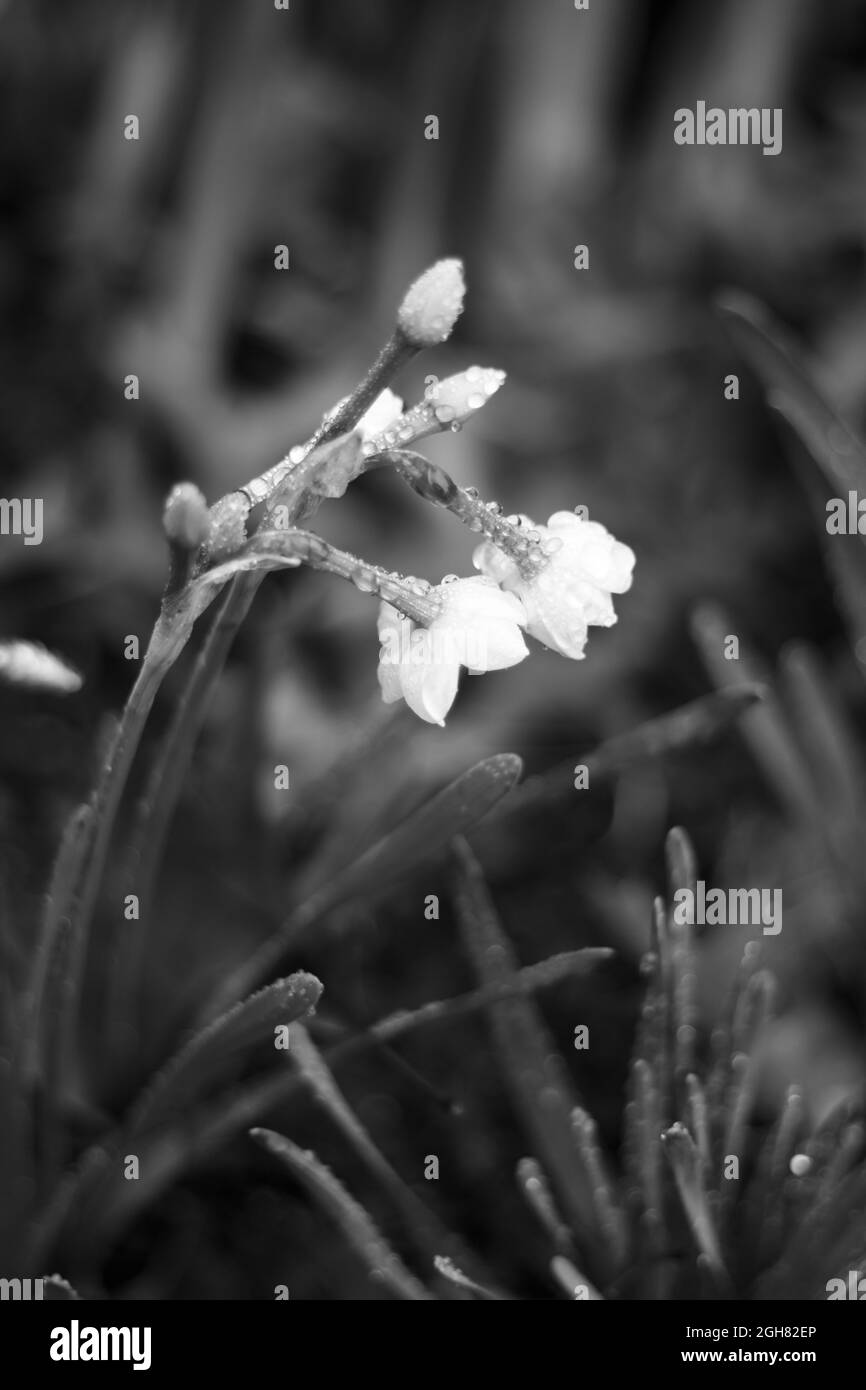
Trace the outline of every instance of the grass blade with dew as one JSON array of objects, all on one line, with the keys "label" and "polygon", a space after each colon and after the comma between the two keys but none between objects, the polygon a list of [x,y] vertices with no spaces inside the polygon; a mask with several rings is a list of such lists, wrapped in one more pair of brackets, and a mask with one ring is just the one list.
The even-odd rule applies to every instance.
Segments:
[{"label": "grass blade with dew", "polygon": [[[593,1181],[575,1144],[571,1116],[580,1103],[564,1064],[533,1001],[525,996],[499,1000],[489,1006],[488,1013],[498,1054],[517,1109],[532,1139],[563,1211],[572,1228],[582,1258],[591,1262],[593,1267],[609,1273],[613,1262],[599,1224],[593,1197]],[[515,954],[501,927],[480,868],[466,841],[455,840],[455,854],[458,868],[455,908],[465,948],[483,985],[490,985],[516,972]]]},{"label": "grass blade with dew", "polygon": [[273,1037],[274,1029],[295,1022],[309,1014],[320,998],[322,986],[313,975],[298,972],[286,979],[276,981],[250,996],[201,1030],[182,1046],[158,1073],[132,1110],[125,1127],[128,1135],[140,1134],[162,1124],[195,1101],[228,1061],[255,1043]]},{"label": "grass blade with dew", "polygon": [[513,754],[499,754],[479,762],[435,795],[329,882],[322,885],[286,920],[279,932],[232,973],[207,1006],[204,1017],[208,1017],[248,991],[277,966],[285,953],[299,942],[333,910],[355,899],[375,900],[393,882],[441,852],[453,837],[474,825],[514,786],[522,770],[521,760]]},{"label": "grass blade with dew", "polygon": [[391,1205],[399,1215],[414,1246],[428,1265],[442,1251],[465,1265],[476,1262],[453,1234],[443,1227],[434,1214],[417,1196],[386,1159],[345,1099],[324,1058],[302,1024],[291,1026],[288,1056],[317,1103],[332,1120],[366,1168],[378,1181]]},{"label": "grass blade with dew", "polygon": [[254,1129],[250,1131],[252,1138],[284,1165],[332,1219],[364,1262],[373,1278],[381,1282],[399,1298],[412,1301],[429,1301],[435,1298],[408,1269],[385,1241],[364,1209],[312,1152],[303,1150],[287,1138],[269,1129]]}]

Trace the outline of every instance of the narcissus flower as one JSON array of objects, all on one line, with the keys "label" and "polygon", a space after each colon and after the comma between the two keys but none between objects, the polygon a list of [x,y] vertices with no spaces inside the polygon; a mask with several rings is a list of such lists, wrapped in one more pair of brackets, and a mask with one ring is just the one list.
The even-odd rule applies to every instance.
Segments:
[{"label": "narcissus flower", "polygon": [[527,517],[520,517],[523,533],[534,543],[527,552],[510,554],[488,540],[477,548],[473,557],[476,568],[520,598],[526,610],[526,629],[541,642],[565,656],[576,659],[583,658],[589,625],[612,626],[617,620],[611,594],[627,592],[631,585],[635,555],[629,547],[617,541],[600,523],[584,520],[572,512],[562,511],[550,516],[547,526],[536,525]]},{"label": "narcissus flower", "polygon": [[378,626],[381,648],[378,675],[384,701],[390,703],[402,698],[422,720],[442,725],[456,695],[461,665],[474,674],[507,668],[520,662],[529,653],[521,631],[525,616],[520,601],[483,576],[447,581],[429,590],[426,596],[438,605],[439,615],[426,627],[417,626],[387,602],[381,605]]}]

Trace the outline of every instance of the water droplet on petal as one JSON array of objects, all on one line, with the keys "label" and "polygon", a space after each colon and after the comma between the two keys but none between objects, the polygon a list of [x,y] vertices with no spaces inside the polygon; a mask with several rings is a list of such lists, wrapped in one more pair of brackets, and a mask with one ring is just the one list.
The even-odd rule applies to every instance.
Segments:
[{"label": "water droplet on petal", "polygon": [[475,517],[470,520],[468,524],[468,529],[473,532],[481,532],[483,529],[483,523],[480,518]]},{"label": "water droplet on petal", "polygon": [[515,527],[520,527],[522,524],[520,516],[517,514],[510,514],[505,519],[508,524]]},{"label": "water droplet on petal", "polygon": [[484,394],[478,393],[471,393],[468,398],[468,404],[469,408],[475,410],[479,409],[484,405],[487,398]]},{"label": "water droplet on petal", "polygon": [[456,419],[450,426],[451,432],[459,432],[462,428],[462,422]]},{"label": "water droplet on petal", "polygon": [[291,463],[296,464],[300,463],[304,458],[306,454],[306,451],[303,445],[295,445],[289,452],[288,458]]},{"label": "water droplet on petal", "polygon": [[476,500],[479,495],[478,488],[471,486],[464,488],[464,495],[471,500]]},{"label": "water droplet on petal", "polygon": [[434,414],[437,420],[441,423],[447,423],[453,420],[455,413],[454,408],[446,404],[435,407]]},{"label": "water droplet on petal", "polygon": [[553,536],[546,539],[541,543],[541,548],[545,555],[549,556],[555,554],[562,548],[563,544],[562,538]]},{"label": "water droplet on petal", "polygon": [[444,576],[441,582],[442,585],[446,585],[451,584],[455,582],[459,579],[459,576],[455,574],[449,574]]},{"label": "water droplet on petal", "polygon": [[483,369],[478,366],[471,366],[466,370],[465,375],[468,381],[473,383],[483,379]]},{"label": "water droplet on petal", "polygon": [[491,501],[486,504],[487,510],[495,515],[500,515],[502,511],[501,504],[495,501]]}]

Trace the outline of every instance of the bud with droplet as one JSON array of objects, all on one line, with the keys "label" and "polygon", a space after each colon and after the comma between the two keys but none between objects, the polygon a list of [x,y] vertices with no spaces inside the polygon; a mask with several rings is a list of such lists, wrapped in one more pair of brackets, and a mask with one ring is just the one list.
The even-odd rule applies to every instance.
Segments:
[{"label": "bud with droplet", "polygon": [[453,426],[453,422],[462,422],[485,405],[504,383],[506,374],[498,369],[473,366],[463,372],[439,381],[428,397],[428,401],[439,424]]},{"label": "bud with droplet", "polygon": [[462,262],[458,259],[445,259],[437,262],[422,274],[409,288],[399,308],[397,318],[398,327],[408,341],[418,348],[434,346],[448,339],[463,308],[465,285]]}]

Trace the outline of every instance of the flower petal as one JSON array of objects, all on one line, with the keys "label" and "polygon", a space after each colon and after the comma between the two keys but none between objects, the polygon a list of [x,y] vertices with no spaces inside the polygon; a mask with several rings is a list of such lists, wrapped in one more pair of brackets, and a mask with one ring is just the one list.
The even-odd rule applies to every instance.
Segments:
[{"label": "flower petal", "polygon": [[400,666],[400,677],[403,695],[410,708],[423,720],[442,726],[456,696],[459,677],[459,662],[432,662],[410,661]]}]

